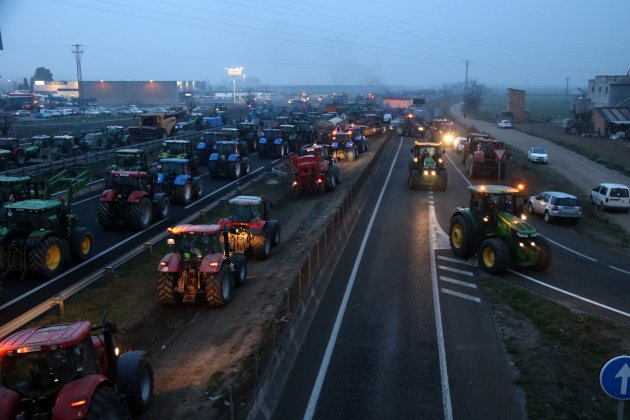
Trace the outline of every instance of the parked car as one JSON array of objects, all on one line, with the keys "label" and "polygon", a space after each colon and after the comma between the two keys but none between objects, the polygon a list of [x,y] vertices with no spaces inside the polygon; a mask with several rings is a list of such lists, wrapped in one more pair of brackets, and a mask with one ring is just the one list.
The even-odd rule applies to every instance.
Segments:
[{"label": "parked car", "polygon": [[130,110],[124,107],[119,107],[117,110],[118,114],[131,114]]},{"label": "parked car", "polygon": [[577,223],[582,215],[582,209],[576,196],[562,192],[550,191],[539,193],[537,196],[530,196],[528,204],[528,210],[530,214],[537,214],[542,215],[546,223],[550,223],[556,219],[563,219],[568,220],[573,223]]},{"label": "parked car", "polygon": [[30,111],[22,109],[20,110],[18,110],[13,113],[15,115],[13,116],[22,117],[26,117],[30,116]]},{"label": "parked car", "polygon": [[463,153],[464,149],[465,149],[465,145],[468,141],[467,137],[461,137],[461,136],[457,138],[455,142],[455,151],[458,153]]},{"label": "parked car", "polygon": [[497,124],[498,128],[512,128],[512,124],[510,120],[500,120]]},{"label": "parked car", "polygon": [[630,189],[626,186],[621,184],[607,183],[603,183],[592,189],[591,195],[591,202],[603,211],[613,209],[618,209],[628,213],[630,210]]},{"label": "parked car", "polygon": [[545,148],[541,147],[534,146],[529,148],[527,156],[528,160],[535,163],[539,163],[548,164],[548,155]]},{"label": "parked car", "polygon": [[97,109],[89,108],[91,109],[86,109],[84,113],[85,116],[96,116],[100,115],[100,113]]}]

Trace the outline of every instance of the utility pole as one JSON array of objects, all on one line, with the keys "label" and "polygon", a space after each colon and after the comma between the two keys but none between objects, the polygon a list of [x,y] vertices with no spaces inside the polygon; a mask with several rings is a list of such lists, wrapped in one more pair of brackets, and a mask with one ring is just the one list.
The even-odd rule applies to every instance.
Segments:
[{"label": "utility pole", "polygon": [[569,83],[570,77],[566,77],[566,84],[565,99],[565,103],[569,103]]},{"label": "utility pole", "polygon": [[468,72],[470,61],[471,60],[465,60],[466,69],[465,70],[465,87],[464,85],[465,91],[468,89]]},{"label": "utility pole", "polygon": [[83,93],[82,79],[81,64],[81,58],[83,51],[81,48],[83,46],[80,44],[73,44],[74,50],[71,52],[75,55],[77,71],[77,76],[79,95],[79,108],[83,110],[83,98],[84,100]]}]

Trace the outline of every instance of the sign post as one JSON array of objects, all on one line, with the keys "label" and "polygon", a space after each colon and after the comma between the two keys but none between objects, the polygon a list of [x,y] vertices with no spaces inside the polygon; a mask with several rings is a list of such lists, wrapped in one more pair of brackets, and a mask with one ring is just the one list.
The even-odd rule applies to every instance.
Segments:
[{"label": "sign post", "polygon": [[605,363],[600,372],[600,384],[605,393],[615,399],[619,400],[618,404],[617,417],[618,420],[623,420],[624,414],[624,401],[630,399],[630,356],[626,355],[614,357]]},{"label": "sign post", "polygon": [[502,166],[504,163],[507,150],[506,148],[497,148],[493,150],[494,157],[498,164],[498,169],[497,174],[499,183],[501,180]]}]

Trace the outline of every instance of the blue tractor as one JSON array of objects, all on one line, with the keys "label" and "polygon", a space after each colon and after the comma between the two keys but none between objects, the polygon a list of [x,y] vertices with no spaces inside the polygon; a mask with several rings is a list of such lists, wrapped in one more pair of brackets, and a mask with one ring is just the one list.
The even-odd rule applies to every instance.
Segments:
[{"label": "blue tractor", "polygon": [[159,160],[154,184],[155,192],[164,192],[169,198],[173,202],[184,204],[189,204],[193,198],[201,196],[203,190],[203,186],[200,176],[193,176],[190,159],[182,158],[163,158]]},{"label": "blue tractor", "polygon": [[211,178],[230,178],[237,179],[249,173],[249,160],[244,151],[244,143],[236,140],[222,140],[214,142],[213,151],[209,158],[209,174]]},{"label": "blue tractor", "polygon": [[283,157],[288,153],[289,147],[288,143],[282,138],[282,131],[279,129],[271,128],[264,130],[263,135],[258,142],[258,153],[260,158],[266,158]]}]

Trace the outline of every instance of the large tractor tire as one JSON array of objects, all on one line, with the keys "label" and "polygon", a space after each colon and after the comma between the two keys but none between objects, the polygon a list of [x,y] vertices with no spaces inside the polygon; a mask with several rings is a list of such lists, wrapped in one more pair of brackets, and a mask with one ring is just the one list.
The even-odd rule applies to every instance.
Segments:
[{"label": "large tractor tire", "polygon": [[93,393],[89,405],[87,414],[85,418],[89,420],[112,419],[119,419],[121,420],[130,418],[131,416],[126,406],[121,401],[113,388],[108,386],[101,386]]},{"label": "large tractor tire", "polygon": [[230,178],[237,179],[241,177],[242,173],[242,166],[241,161],[242,160],[238,159],[235,161],[230,163],[228,171]]},{"label": "large tractor tire", "polygon": [[165,195],[158,199],[157,203],[153,203],[153,212],[155,220],[163,220],[169,217],[171,210],[171,206],[170,199]]},{"label": "large tractor tire", "polygon": [[196,183],[194,187],[193,196],[197,198],[201,197],[203,194],[203,184],[200,179]]},{"label": "large tractor tire", "polygon": [[90,257],[92,249],[93,240],[91,232],[87,228],[83,227],[75,227],[71,233],[70,242],[71,250],[71,254],[74,259],[80,261],[85,261]]},{"label": "large tractor tire", "polygon": [[463,258],[467,258],[474,253],[473,244],[473,228],[471,222],[467,217],[460,213],[453,216],[450,223],[449,234],[449,240],[452,251],[457,256]]},{"label": "large tractor tire", "polygon": [[327,175],[326,174],[324,187],[325,191],[333,191],[335,190],[337,185],[335,176]]},{"label": "large tractor tire", "polygon": [[510,264],[510,254],[507,246],[500,238],[490,238],[482,241],[479,249],[478,266],[488,273],[494,275],[500,275],[506,272]]},{"label": "large tractor tire", "polygon": [[252,235],[252,244],[254,257],[261,260],[268,259],[271,253],[271,248],[272,244],[270,231],[266,226],[260,235]]},{"label": "large tractor tire", "polygon": [[160,302],[166,305],[171,306],[176,306],[182,303],[182,298],[181,294],[177,291],[177,287],[178,273],[164,273],[160,272],[158,275],[158,295]]},{"label": "large tractor tire", "polygon": [[66,256],[64,255],[62,243],[60,239],[54,236],[48,236],[35,245],[29,252],[29,264],[31,269],[35,272],[49,279],[55,277],[61,273],[63,269],[63,264]]},{"label": "large tractor tire", "polygon": [[408,180],[408,184],[411,190],[419,190],[421,187],[421,177],[418,169],[410,169],[409,171]]},{"label": "large tractor tire", "polygon": [[[152,367],[149,361],[142,356],[134,366],[137,371],[137,375],[133,379],[133,383],[129,384],[134,393],[130,394],[126,394],[126,399],[127,405],[132,414],[139,414],[147,411],[153,401],[154,389],[154,376]],[[124,369],[124,354],[119,361],[119,366]]]},{"label": "large tractor tire", "polygon": [[552,257],[551,249],[548,242],[545,238],[538,236],[535,241],[540,250],[537,259],[536,263],[534,267],[537,270],[543,270],[548,268],[551,263]]},{"label": "large tractor tire", "polygon": [[281,240],[281,227],[280,223],[276,220],[271,220],[268,225],[271,232],[271,246],[273,247],[278,246]]},{"label": "large tractor tire", "polygon": [[189,204],[192,200],[193,191],[192,190],[192,186],[190,182],[186,182],[184,185],[178,186],[176,188],[174,196],[176,201],[183,204]]},{"label": "large tractor tire", "polygon": [[235,254],[230,258],[234,266],[234,270],[233,274],[234,280],[234,286],[238,287],[242,286],[247,280],[247,260],[244,254]]},{"label": "large tractor tire", "polygon": [[358,153],[356,147],[352,147],[351,149],[346,149],[344,150],[345,158],[349,161],[353,161],[357,159],[358,155]]},{"label": "large tractor tire", "polygon": [[115,227],[116,223],[113,212],[113,208],[114,204],[110,202],[100,202],[97,208],[97,219],[100,225],[105,229],[111,229]]},{"label": "large tractor tire", "polygon": [[219,272],[211,276],[206,282],[205,293],[206,291],[206,301],[209,306],[223,306],[231,301],[231,288],[233,281],[232,275],[228,267],[225,263],[221,268]]},{"label": "large tractor tire", "polygon": [[137,230],[143,230],[147,228],[151,225],[152,219],[152,206],[150,201],[147,197],[143,197],[138,203],[131,204],[129,210],[129,215],[128,224],[132,229]]}]

